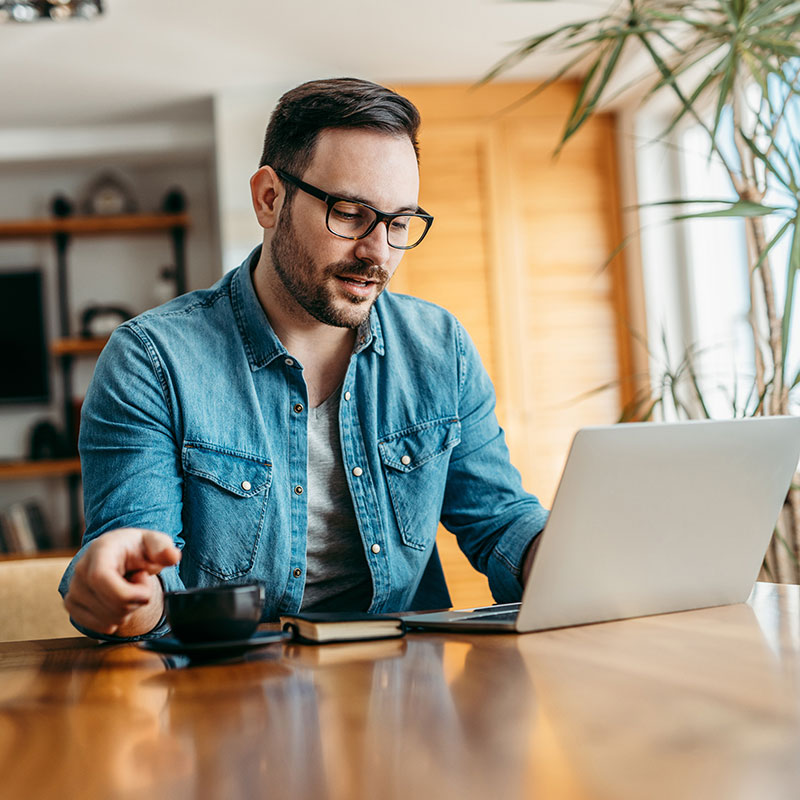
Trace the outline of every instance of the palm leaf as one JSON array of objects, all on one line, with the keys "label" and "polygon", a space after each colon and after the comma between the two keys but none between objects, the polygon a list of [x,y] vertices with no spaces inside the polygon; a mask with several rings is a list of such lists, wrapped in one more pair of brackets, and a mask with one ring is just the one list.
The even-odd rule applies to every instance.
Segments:
[{"label": "palm leaf", "polygon": [[[786,209],[767,206],[761,204],[748,201],[736,201],[726,208],[713,211],[690,213],[674,216],[671,221],[679,221],[691,219],[718,218],[738,217],[747,218],[767,216],[778,211]],[[695,202],[690,199],[689,203]]]},{"label": "palm leaf", "polygon": [[597,23],[593,18],[582,22],[566,24],[546,33],[527,40],[514,51],[502,59],[479,81],[477,85],[482,85],[494,79],[533,53],[545,43],[564,33],[569,32],[566,38],[577,35],[588,26]]},{"label": "palm leaf", "polygon": [[759,268],[768,257],[769,253],[776,244],[795,223],[795,220],[790,219],[782,226],[765,247],[758,260],[751,270],[754,271]]},{"label": "palm leaf", "polygon": [[793,194],[797,193],[797,185],[790,165],[785,155],[777,145],[773,139],[770,144],[773,150],[779,156],[781,161],[790,174],[788,179],[780,173],[771,159],[763,152],[758,148],[753,139],[740,129],[739,134],[748,148],[755,157],[773,176],[778,182]]},{"label": "palm leaf", "polygon": [[[768,24],[769,17],[775,14],[777,10],[785,5],[786,0],[762,0],[758,2],[751,3],[745,18],[746,25],[761,26]],[[797,3],[792,3],[792,5],[797,5]]]},{"label": "palm leaf", "polygon": [[579,130],[581,126],[594,111],[615,69],[628,38],[621,35],[617,40],[606,62],[601,76],[590,100],[581,108],[586,92],[596,69],[605,57],[605,52],[596,63],[591,74],[584,83],[574,105],[563,134],[559,148],[563,146],[571,136]]},{"label": "palm leaf", "polygon": [[716,142],[720,123],[724,109],[728,103],[733,89],[735,76],[737,71],[736,46],[732,44],[723,60],[725,64],[724,72],[717,93],[717,102],[711,134],[711,138],[712,142]]},{"label": "palm leaf", "polygon": [[[692,116],[698,124],[708,131],[707,127],[699,116],[695,107],[690,104],[678,85],[674,75],[669,67],[655,50],[645,36],[640,36],[639,39],[647,50],[651,58],[665,81],[665,85],[670,87],[680,101],[684,110]],[[652,90],[647,94],[645,99],[652,96]]]}]

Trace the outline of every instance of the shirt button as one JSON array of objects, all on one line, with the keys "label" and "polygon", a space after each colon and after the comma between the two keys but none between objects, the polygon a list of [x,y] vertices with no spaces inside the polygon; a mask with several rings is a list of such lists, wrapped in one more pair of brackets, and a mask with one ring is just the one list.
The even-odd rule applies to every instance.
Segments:
[{"label": "shirt button", "polygon": [[294,577],[298,578],[301,576],[302,572],[303,571],[299,568],[294,568],[293,573]]},{"label": "shirt button", "polygon": [[295,364],[294,363],[293,359],[289,358],[286,358],[284,363],[288,366],[292,366]]},{"label": "shirt button", "polygon": [[376,543],[371,546],[371,550],[374,554],[378,554],[381,550],[381,548],[379,544]]},{"label": "shirt button", "polygon": [[304,490],[302,486],[298,485],[294,487],[294,491],[296,495],[302,495]]},{"label": "shirt button", "polygon": [[354,469],[353,467],[352,473],[354,476],[359,477],[363,474],[363,470],[359,467],[355,467]]},{"label": "shirt button", "polygon": [[351,395],[349,391],[347,391],[344,393],[344,397],[345,401],[349,401],[351,399]]},{"label": "shirt button", "polygon": [[241,486],[242,489],[247,492],[248,490],[249,492],[252,487],[250,482],[245,480],[246,481],[242,481]]},{"label": "shirt button", "polygon": [[304,409],[303,405],[299,403],[298,403],[293,406],[295,413],[301,413]]},{"label": "shirt button", "polygon": [[405,455],[401,457],[401,462],[403,465],[407,465],[411,463],[411,458],[409,455]]}]

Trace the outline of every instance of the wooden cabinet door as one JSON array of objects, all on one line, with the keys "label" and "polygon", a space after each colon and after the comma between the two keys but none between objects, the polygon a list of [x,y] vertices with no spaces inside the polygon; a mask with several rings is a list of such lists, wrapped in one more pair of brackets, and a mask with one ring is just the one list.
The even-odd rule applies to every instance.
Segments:
[{"label": "wooden cabinet door", "polygon": [[[513,463],[521,472],[524,485],[546,505],[551,503],[572,436],[580,426],[615,422],[623,401],[617,381],[630,373],[626,315],[626,295],[620,256],[603,270],[602,265],[621,238],[613,117],[593,119],[555,160],[553,153],[576,88],[570,84],[553,87],[533,101],[505,110],[533,87],[525,84],[495,84],[476,90],[460,85],[395,87],[419,106],[423,122],[421,133],[421,205],[437,219],[423,246],[406,254],[390,288],[434,301],[455,313],[473,338],[497,390],[497,416],[505,430]],[[439,545],[454,604],[466,606],[492,602],[485,578],[474,571],[458,549],[453,536],[440,529]]]}]

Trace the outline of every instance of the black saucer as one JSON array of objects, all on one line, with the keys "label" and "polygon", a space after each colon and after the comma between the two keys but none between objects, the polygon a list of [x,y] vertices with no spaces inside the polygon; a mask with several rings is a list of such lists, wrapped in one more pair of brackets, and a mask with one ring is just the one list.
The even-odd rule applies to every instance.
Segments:
[{"label": "black saucer", "polygon": [[265,631],[255,633],[251,638],[238,640],[188,643],[184,643],[174,638],[164,637],[140,642],[140,647],[160,653],[185,656],[197,660],[207,660],[227,658],[233,658],[242,654],[249,650],[292,639],[292,633],[288,631]]}]

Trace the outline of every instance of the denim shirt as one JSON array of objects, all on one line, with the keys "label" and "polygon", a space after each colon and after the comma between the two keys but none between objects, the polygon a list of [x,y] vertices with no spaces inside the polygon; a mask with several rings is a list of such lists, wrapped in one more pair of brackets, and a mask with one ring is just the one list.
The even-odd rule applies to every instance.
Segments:
[{"label": "denim shirt", "polygon": [[[117,327],[99,358],[82,410],[79,445],[83,473],[86,528],[82,545],[58,587],[65,595],[75,564],[91,541],[107,531],[126,526],[168,533],[182,551],[181,564],[161,571],[164,590],[259,580],[267,590],[263,620],[298,611],[303,597],[306,561],[307,392],[301,363],[288,352],[273,331],[255,293],[250,272],[261,254],[258,247],[243,264],[208,289],[189,293]],[[341,389],[339,424],[344,467],[373,584],[372,613],[450,606],[435,541],[439,521],[454,534],[473,567],[487,575],[494,598],[501,603],[521,597],[520,568],[526,547],[544,525],[547,513],[536,498],[523,490],[519,473],[510,463],[504,435],[496,419],[494,390],[471,340],[453,315],[429,302],[384,291],[360,329]],[[164,622],[148,635],[162,635],[167,629]]]}]

